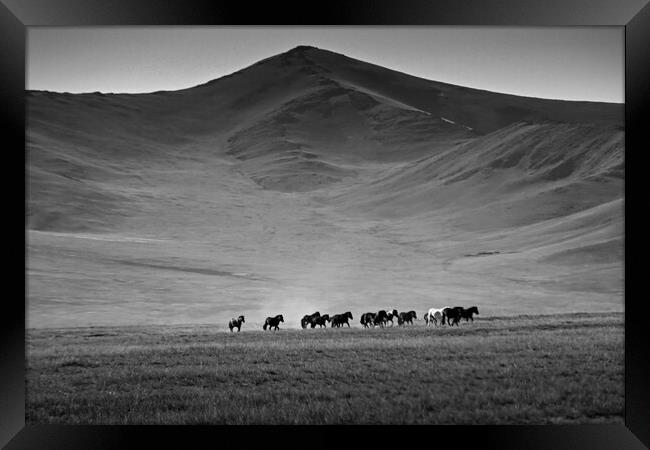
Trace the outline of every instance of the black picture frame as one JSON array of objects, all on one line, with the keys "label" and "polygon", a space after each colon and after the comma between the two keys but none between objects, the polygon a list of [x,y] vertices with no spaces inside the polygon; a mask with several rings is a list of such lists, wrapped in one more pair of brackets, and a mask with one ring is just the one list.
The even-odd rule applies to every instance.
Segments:
[{"label": "black picture frame", "polygon": [[[407,431],[408,441],[417,446],[421,438],[435,446],[462,445],[469,448],[530,449],[641,449],[650,446],[649,408],[650,392],[650,356],[646,346],[649,328],[645,323],[645,295],[640,274],[648,248],[648,222],[642,209],[648,205],[644,180],[648,135],[643,128],[648,124],[650,92],[650,7],[647,0],[491,0],[330,1],[319,4],[304,2],[298,4],[270,2],[249,3],[217,0],[0,0],[0,111],[5,139],[10,138],[4,154],[10,157],[5,173],[20,173],[14,168],[25,143],[25,77],[26,27],[41,26],[152,25],[420,25],[543,26],[619,26],[625,28],[625,124],[626,130],[625,175],[625,425],[499,426],[457,426],[413,427]],[[193,448],[190,442],[200,441],[209,446],[229,446],[241,436],[242,429],[235,427],[213,427],[65,426],[43,425],[25,426],[25,270],[12,263],[4,276],[18,289],[5,297],[0,321],[0,443],[8,449],[139,448],[150,445],[160,448]],[[307,427],[252,427],[244,430],[245,448],[275,441],[283,445],[291,442],[303,446],[308,436],[322,431]],[[371,442],[403,444],[405,438],[390,427],[345,427],[341,433],[358,432]],[[15,221],[26,201],[19,199],[19,181],[3,175],[6,213]],[[12,235],[8,240],[15,245],[5,247],[5,256],[11,261],[19,259],[17,252],[26,245]],[[328,430],[326,439],[336,445],[338,438]],[[25,236],[24,222],[16,233]]]}]

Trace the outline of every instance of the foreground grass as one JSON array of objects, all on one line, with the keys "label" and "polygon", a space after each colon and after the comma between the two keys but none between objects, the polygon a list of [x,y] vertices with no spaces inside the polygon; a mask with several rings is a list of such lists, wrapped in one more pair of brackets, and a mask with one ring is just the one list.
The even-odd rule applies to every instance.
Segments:
[{"label": "foreground grass", "polygon": [[106,424],[326,424],[330,423],[457,424],[522,424],[622,422],[624,406],[623,314],[579,314],[481,319],[457,328],[426,328],[421,324],[407,328],[375,329],[280,330],[276,332],[246,331],[232,334],[207,327],[88,328],[28,331],[27,423]]}]

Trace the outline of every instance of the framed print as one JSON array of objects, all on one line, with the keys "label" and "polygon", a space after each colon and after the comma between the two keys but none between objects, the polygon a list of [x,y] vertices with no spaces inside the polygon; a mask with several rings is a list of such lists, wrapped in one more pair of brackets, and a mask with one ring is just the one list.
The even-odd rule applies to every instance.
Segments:
[{"label": "framed print", "polygon": [[315,425],[355,425],[326,431],[327,437],[355,434],[398,444],[407,436],[441,445],[498,448],[646,448],[648,444],[648,352],[641,278],[647,248],[644,183],[650,40],[650,8],[645,1],[546,3],[534,0],[337,3],[295,8],[288,5],[249,6],[230,2],[2,1],[3,121],[12,159],[24,148],[24,242],[23,300],[10,295],[3,322],[0,442],[8,448],[131,448],[144,439],[151,446],[182,446],[191,441],[238,443],[243,429],[247,446],[289,439],[306,442],[324,430]]}]

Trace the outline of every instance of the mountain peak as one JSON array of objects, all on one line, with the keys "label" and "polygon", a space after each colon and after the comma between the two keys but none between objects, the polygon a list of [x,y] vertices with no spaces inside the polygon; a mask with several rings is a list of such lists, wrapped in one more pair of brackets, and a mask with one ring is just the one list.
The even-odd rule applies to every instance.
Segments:
[{"label": "mountain peak", "polygon": [[287,53],[302,53],[306,51],[313,50],[321,50],[316,47],[307,45],[299,45],[289,50]]}]

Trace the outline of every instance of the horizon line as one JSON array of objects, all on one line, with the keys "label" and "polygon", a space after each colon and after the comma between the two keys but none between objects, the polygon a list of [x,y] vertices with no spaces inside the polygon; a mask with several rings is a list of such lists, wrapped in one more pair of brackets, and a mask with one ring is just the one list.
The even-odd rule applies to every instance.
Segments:
[{"label": "horizon line", "polygon": [[25,91],[27,94],[34,93],[45,93],[67,95],[146,95],[168,93],[173,93],[196,88],[212,83],[233,75],[265,61],[272,59],[284,54],[303,49],[308,50],[312,49],[320,51],[332,53],[338,55],[405,75],[435,83],[445,84],[456,87],[471,89],[477,91],[485,92],[522,98],[556,101],[579,103],[596,103],[614,105],[624,105],[626,101],[618,102],[613,102],[590,100],[532,96],[485,89],[468,85],[455,84],[447,81],[436,80],[422,77],[409,73],[371,62],[354,58],[350,56],[327,49],[307,44],[299,44],[285,51],[263,58],[230,73],[213,78],[201,83],[176,89],[131,92],[125,91],[120,92],[94,91],[81,91],[77,92],[69,91],[56,91],[45,89],[29,89],[25,85]]}]

